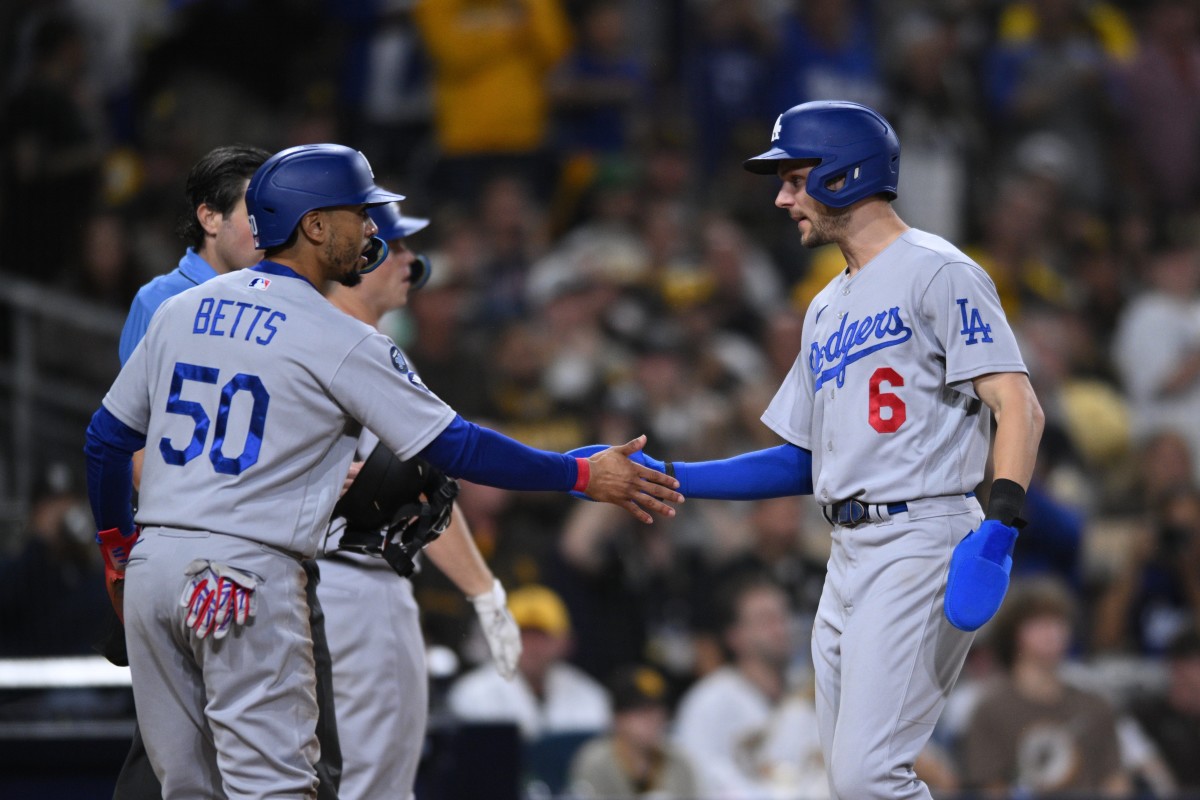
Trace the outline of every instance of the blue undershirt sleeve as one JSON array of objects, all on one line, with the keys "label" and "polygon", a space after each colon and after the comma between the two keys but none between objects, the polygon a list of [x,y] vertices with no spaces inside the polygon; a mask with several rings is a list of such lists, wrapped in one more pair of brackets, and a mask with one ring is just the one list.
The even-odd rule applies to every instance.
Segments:
[{"label": "blue undershirt sleeve", "polygon": [[490,429],[482,427],[457,416],[419,455],[449,475],[482,484],[509,490],[540,491],[570,491],[574,485],[577,477],[577,466],[574,458],[560,453],[553,453],[532,448]]},{"label": "blue undershirt sleeve", "polygon": [[86,432],[85,452],[87,465],[87,482],[89,499],[98,531],[116,528],[128,536],[134,529],[132,505],[133,490],[132,471],[132,453],[145,448],[146,436],[125,425],[102,405],[94,414]]},{"label": "blue undershirt sleeve", "polygon": [[[784,445],[743,454],[728,459],[698,462],[673,462],[674,474],[681,484],[678,490],[685,498],[739,500],[755,500],[786,496],[813,494],[811,452],[792,444]],[[645,463],[656,470],[667,472],[666,464],[643,454]]]}]

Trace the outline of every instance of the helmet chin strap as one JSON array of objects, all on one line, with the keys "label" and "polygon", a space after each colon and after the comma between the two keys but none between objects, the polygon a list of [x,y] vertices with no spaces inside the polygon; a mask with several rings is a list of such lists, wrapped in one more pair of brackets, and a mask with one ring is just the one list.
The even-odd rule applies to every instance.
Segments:
[{"label": "helmet chin strap", "polygon": [[371,238],[369,247],[364,254],[367,260],[367,265],[359,270],[359,273],[364,275],[372,271],[382,264],[387,258],[389,251],[387,243],[381,238],[376,236]]}]

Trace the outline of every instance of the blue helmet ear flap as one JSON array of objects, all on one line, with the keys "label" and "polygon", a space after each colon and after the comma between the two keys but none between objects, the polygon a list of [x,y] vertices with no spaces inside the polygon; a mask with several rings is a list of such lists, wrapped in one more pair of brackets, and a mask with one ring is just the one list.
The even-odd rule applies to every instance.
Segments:
[{"label": "blue helmet ear flap", "polygon": [[359,270],[359,273],[364,275],[371,272],[381,265],[386,259],[389,253],[389,248],[386,242],[382,238],[375,236],[371,238],[369,247],[365,254],[367,259],[367,265]]},{"label": "blue helmet ear flap", "polygon": [[417,254],[412,262],[410,266],[410,290],[418,290],[427,284],[432,272],[432,265],[428,257],[423,254]]},{"label": "blue helmet ear flap", "polygon": [[810,172],[806,184],[806,190],[810,196],[828,206],[836,208],[846,207],[865,197],[882,194],[894,200],[897,196],[896,185],[898,178],[899,153],[873,153],[857,163],[846,163],[844,159],[835,158],[821,163]]}]

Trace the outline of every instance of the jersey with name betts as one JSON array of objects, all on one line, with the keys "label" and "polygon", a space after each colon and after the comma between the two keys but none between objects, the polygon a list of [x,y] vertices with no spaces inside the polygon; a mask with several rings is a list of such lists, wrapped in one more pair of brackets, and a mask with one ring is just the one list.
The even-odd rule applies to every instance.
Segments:
[{"label": "jersey with name betts", "polygon": [[867,503],[892,503],[971,491],[983,477],[990,436],[990,412],[976,396],[972,379],[991,373],[1027,371],[989,275],[957,248],[935,235],[911,228],[852,276],[845,270],[819,293],[806,312],[801,353],[761,419],[784,439],[813,452],[814,496],[823,505],[855,497]]},{"label": "jersey with name betts", "polygon": [[315,554],[346,475],[363,424],[403,458],[415,456],[454,419],[454,411],[425,387],[392,340],[334,307],[309,282],[287,268],[266,262],[254,268],[217,277],[165,301],[102,403],[123,423],[148,435],[136,519],[140,524],[211,531],[244,537],[307,556]]}]

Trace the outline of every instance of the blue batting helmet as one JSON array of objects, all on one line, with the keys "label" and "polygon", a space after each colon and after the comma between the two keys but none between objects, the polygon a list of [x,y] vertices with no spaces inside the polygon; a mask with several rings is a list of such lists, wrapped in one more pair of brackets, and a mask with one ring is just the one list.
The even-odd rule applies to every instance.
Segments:
[{"label": "blue batting helmet", "polygon": [[257,249],[266,249],[286,243],[304,214],[315,209],[351,205],[377,205],[403,200],[403,196],[388,192],[376,186],[370,165],[362,153],[351,148],[335,144],[314,144],[288,148],[272,156],[255,173],[249,183],[246,194],[246,205]]},{"label": "blue batting helmet", "polygon": [[404,216],[401,211],[400,204],[396,202],[370,207],[368,213],[378,228],[378,235],[385,240],[390,241],[403,238],[422,230],[430,224],[430,219],[416,217]]},{"label": "blue batting helmet", "polygon": [[[370,207],[368,213],[378,228],[378,236],[388,242],[403,238],[422,230],[430,224],[430,220],[426,218],[406,216],[402,214],[399,202]],[[414,290],[419,289],[427,283],[432,271],[431,263],[427,257],[417,253],[410,267],[410,288]]]},{"label": "blue batting helmet", "polygon": [[[814,101],[792,107],[778,118],[773,129],[771,149],[744,162],[745,169],[758,174],[776,174],[779,160],[814,159],[821,161],[808,175],[806,189],[810,196],[829,207],[842,208],[875,194],[885,194],[894,200],[897,195],[900,147],[894,128],[879,113],[863,105],[845,101]],[[836,191],[827,187],[841,178],[845,179],[844,185]]]}]

